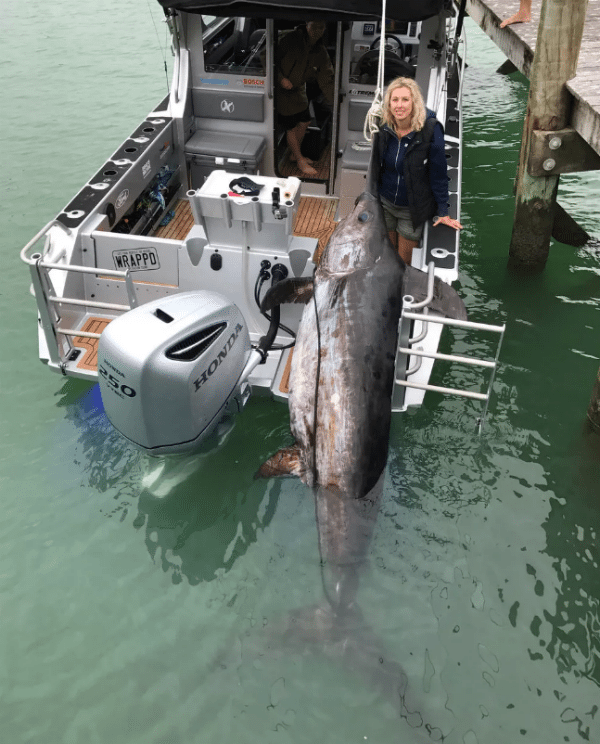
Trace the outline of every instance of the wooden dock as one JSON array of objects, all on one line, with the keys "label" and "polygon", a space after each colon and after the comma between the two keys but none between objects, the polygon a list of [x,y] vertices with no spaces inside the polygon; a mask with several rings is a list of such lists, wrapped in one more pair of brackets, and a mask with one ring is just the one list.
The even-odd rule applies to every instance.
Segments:
[{"label": "wooden dock", "polygon": [[[588,0],[588,4],[585,24],[576,76],[567,83],[567,87],[573,98],[570,124],[585,141],[600,155],[600,0]],[[542,0],[532,0],[532,21],[500,28],[501,21],[515,13],[519,7],[519,0],[467,0],[467,11],[470,16],[502,51],[511,62],[529,79],[535,48]]]}]

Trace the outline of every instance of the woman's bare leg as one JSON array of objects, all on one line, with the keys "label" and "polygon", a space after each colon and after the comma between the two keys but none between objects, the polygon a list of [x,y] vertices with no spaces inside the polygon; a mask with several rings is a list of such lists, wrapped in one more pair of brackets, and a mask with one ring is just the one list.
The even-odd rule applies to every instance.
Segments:
[{"label": "woman's bare leg", "polygon": [[414,241],[408,240],[398,234],[397,237],[397,246],[398,252],[400,256],[408,266],[411,264],[412,256],[413,249],[418,245],[418,241]]}]

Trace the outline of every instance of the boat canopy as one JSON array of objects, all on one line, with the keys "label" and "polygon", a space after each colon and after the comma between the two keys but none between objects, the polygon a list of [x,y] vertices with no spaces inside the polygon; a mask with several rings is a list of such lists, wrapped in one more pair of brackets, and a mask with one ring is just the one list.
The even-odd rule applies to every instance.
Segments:
[{"label": "boat canopy", "polygon": [[[302,2],[298,0],[157,0],[164,9],[181,10],[190,13],[198,13],[219,16],[270,18],[294,20],[308,17],[312,19],[345,21],[364,20],[381,20],[382,0],[306,0]],[[401,21],[419,21],[438,14],[446,4],[446,0],[388,0],[386,7],[386,16],[388,20]]]}]

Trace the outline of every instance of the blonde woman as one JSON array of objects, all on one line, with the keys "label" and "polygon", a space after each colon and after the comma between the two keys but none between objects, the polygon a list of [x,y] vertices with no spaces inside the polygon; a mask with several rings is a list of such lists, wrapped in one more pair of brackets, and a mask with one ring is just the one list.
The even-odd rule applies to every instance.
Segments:
[{"label": "blonde woman", "polygon": [[379,193],[383,206],[390,239],[407,265],[411,262],[413,248],[417,246],[421,237],[424,223],[430,219],[434,219],[433,226],[444,224],[458,230],[463,226],[448,215],[448,182],[443,129],[432,111],[426,109],[420,89],[413,79],[401,77],[392,81],[387,88],[383,105],[383,125],[379,139],[380,180]]}]

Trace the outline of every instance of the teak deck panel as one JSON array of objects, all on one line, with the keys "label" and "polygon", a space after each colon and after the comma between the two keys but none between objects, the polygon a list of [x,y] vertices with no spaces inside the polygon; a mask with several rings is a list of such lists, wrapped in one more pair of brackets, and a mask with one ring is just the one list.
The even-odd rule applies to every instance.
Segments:
[{"label": "teak deck panel", "polygon": [[291,349],[287,359],[286,364],[280,383],[279,388],[280,392],[285,394],[289,394],[290,390],[289,384],[290,378],[292,360],[295,347]]},{"label": "teak deck panel", "polygon": [[186,237],[193,225],[194,221],[190,206],[188,200],[179,200],[175,207],[175,216],[166,226],[160,227],[155,231],[155,237],[167,239],[182,240]]},{"label": "teak deck panel", "polygon": [[[573,97],[573,106],[571,116],[571,125],[579,134],[600,155],[600,89],[598,85],[600,78],[600,46],[598,42],[600,35],[600,0],[588,0],[586,17],[576,75],[566,85]],[[467,0],[467,11],[469,15],[524,75],[529,79],[537,38],[542,0],[532,0],[532,20],[527,23],[513,24],[500,30],[500,22],[515,13],[519,7],[519,0]]]},{"label": "teak deck panel", "polygon": [[[98,362],[97,354],[98,344],[98,339],[85,337],[74,337],[73,346],[84,349],[84,354],[77,364],[77,368],[88,370],[96,370]],[[111,321],[110,319],[97,317],[89,317],[81,331],[101,334],[106,327]]]},{"label": "teak deck panel", "polygon": [[315,238],[319,241],[313,260],[317,263],[336,225],[334,218],[338,202],[334,199],[324,199],[316,197],[301,197],[298,211],[295,218],[293,230],[295,235]]},{"label": "teak deck panel", "polygon": [[327,145],[318,160],[314,161],[312,166],[316,171],[317,175],[307,177],[298,167],[296,163],[290,160],[290,153],[287,149],[279,169],[281,176],[286,178],[293,176],[300,178],[307,178],[317,180],[327,180],[329,177],[330,169],[331,145]]}]

